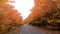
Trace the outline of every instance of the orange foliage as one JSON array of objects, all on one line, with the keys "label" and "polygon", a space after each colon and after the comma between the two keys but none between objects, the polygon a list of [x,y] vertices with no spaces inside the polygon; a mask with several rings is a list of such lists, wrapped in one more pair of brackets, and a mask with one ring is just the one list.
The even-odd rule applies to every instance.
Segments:
[{"label": "orange foliage", "polygon": [[7,0],[1,0],[0,3],[0,34],[3,33],[7,34],[4,32],[7,32],[18,27],[18,25],[22,24],[22,16],[21,18],[20,13],[17,13],[19,12],[15,9],[12,8],[15,8],[11,5],[7,4]]},{"label": "orange foliage", "polygon": [[[31,13],[32,11],[31,15],[24,21],[27,22],[33,20],[34,18],[41,17],[46,13],[48,12],[57,5],[58,1],[56,0],[55,1],[49,0],[34,0],[35,2],[35,6],[32,8]],[[59,1],[59,3],[60,3],[60,2]]]},{"label": "orange foliage", "polygon": [[[2,9],[0,9],[0,13],[3,15],[0,15],[1,16],[3,17],[0,17],[0,18],[4,19],[1,21],[6,24],[14,23],[18,23],[19,22],[20,23],[22,19],[22,18],[18,12],[16,11],[18,10],[12,9],[14,8],[9,5],[4,5],[6,6],[0,5]],[[13,23],[13,21],[14,21],[14,22]]]}]

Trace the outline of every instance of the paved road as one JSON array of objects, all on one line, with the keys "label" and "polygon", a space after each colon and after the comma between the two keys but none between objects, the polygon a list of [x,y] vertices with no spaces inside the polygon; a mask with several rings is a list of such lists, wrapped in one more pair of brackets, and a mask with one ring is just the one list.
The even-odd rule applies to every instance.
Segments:
[{"label": "paved road", "polygon": [[25,25],[22,30],[20,34],[38,34],[36,33],[40,34],[44,34],[40,31],[36,30],[30,26],[29,25]]},{"label": "paved road", "polygon": [[48,33],[48,31],[38,30],[33,27],[32,27],[28,25],[24,25],[20,33],[21,34],[60,34],[59,32],[56,33],[55,31],[54,33],[49,31]]}]

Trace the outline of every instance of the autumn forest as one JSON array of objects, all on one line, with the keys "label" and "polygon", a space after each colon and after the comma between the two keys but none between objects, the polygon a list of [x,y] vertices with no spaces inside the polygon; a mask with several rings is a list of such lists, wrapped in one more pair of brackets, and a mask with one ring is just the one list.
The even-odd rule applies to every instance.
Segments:
[{"label": "autumn forest", "polygon": [[14,6],[7,4],[8,0],[0,0],[0,34],[4,34],[4,33],[15,29],[20,26],[24,24],[28,24],[34,26],[46,28],[52,30],[60,30],[60,0],[54,0],[56,1],[50,0],[34,0],[35,5],[34,6],[31,10],[31,14],[27,17],[29,18],[26,18],[23,22],[23,19],[19,12],[15,9],[14,8],[13,10]]}]

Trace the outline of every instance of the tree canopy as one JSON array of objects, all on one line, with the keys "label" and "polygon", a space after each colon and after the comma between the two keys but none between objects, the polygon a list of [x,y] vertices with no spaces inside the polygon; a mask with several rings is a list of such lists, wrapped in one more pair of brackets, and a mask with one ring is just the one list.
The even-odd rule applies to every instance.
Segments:
[{"label": "tree canopy", "polygon": [[[31,12],[32,12],[30,16],[26,19],[26,22],[32,25],[40,26],[45,27],[49,29],[60,29],[60,0],[54,0],[56,1],[52,0],[33,0],[35,1],[35,5],[32,9]],[[29,23],[28,21],[29,19]]]},{"label": "tree canopy", "polygon": [[8,2],[7,4],[8,0],[0,0],[0,34],[2,34],[11,30],[15,29],[16,28],[21,24],[22,24],[22,16],[21,18],[20,13],[17,13],[19,12],[15,9],[13,9],[14,7],[13,6],[8,4]]}]

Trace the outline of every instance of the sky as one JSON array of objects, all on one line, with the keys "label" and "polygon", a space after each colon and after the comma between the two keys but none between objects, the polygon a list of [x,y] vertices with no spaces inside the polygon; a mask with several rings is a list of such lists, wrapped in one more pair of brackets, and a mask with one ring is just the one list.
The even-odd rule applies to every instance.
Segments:
[{"label": "sky", "polygon": [[[21,12],[21,16],[23,17],[23,20],[27,18],[29,15],[30,13],[31,15],[31,11],[30,11],[34,5],[34,0],[9,0],[10,2],[8,2],[10,4],[14,6],[15,8],[16,9],[17,9],[20,14]],[[14,1],[15,2],[12,2],[10,1]]]}]

